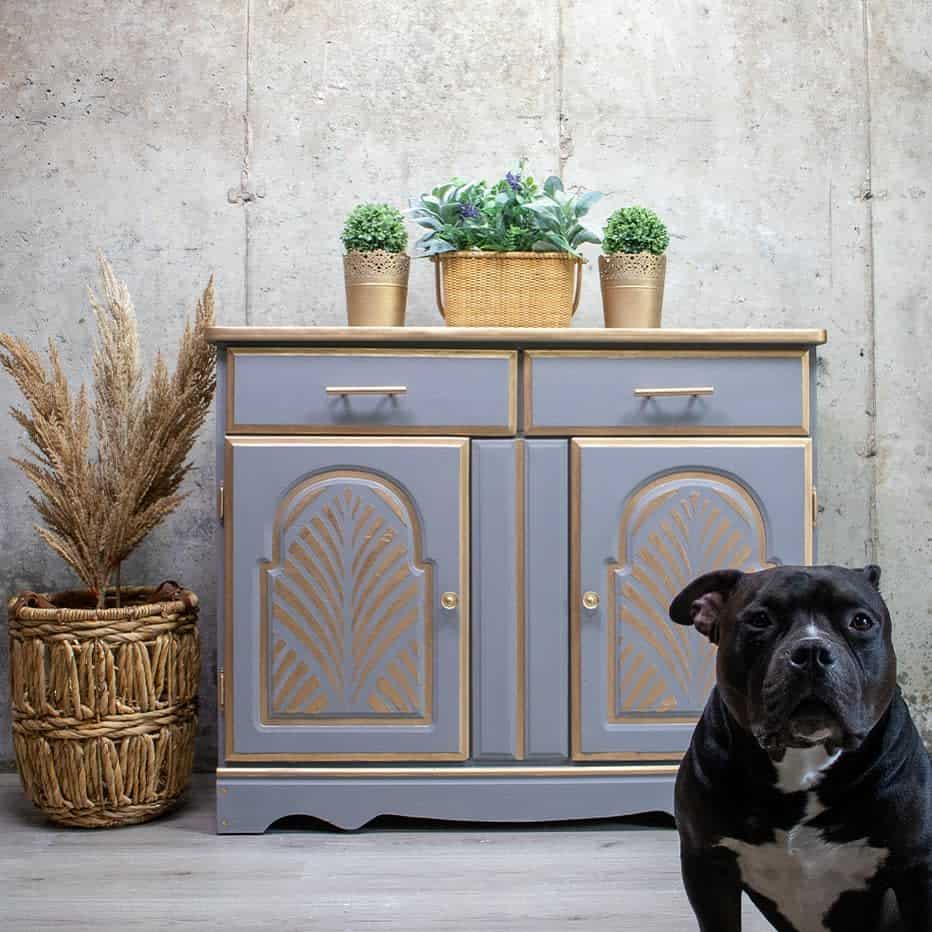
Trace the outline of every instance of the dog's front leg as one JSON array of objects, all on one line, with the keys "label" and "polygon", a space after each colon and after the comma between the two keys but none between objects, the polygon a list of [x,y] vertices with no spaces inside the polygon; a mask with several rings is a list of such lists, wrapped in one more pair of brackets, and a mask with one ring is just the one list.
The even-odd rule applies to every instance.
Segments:
[{"label": "dog's front leg", "polygon": [[681,851],[681,864],[684,883],[688,897],[698,921],[700,932],[741,932],[741,889],[740,874],[734,855],[723,849],[683,849]]},{"label": "dog's front leg", "polygon": [[894,880],[893,886],[905,932],[930,932],[932,928],[932,865],[927,864],[917,866],[905,871]]}]

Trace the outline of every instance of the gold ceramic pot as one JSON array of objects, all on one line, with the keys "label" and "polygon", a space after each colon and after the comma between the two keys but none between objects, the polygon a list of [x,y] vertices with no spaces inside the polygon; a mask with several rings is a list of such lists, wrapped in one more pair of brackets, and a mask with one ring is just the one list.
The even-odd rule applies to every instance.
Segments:
[{"label": "gold ceramic pot", "polygon": [[378,250],[369,252],[352,251],[344,256],[344,265],[348,321],[350,326],[404,326],[410,264],[410,257],[403,253],[391,253]]},{"label": "gold ceramic pot", "polygon": [[656,255],[646,252],[632,254],[620,253],[599,256],[599,266],[605,324],[606,328],[651,328],[660,326],[666,267],[666,254]]}]

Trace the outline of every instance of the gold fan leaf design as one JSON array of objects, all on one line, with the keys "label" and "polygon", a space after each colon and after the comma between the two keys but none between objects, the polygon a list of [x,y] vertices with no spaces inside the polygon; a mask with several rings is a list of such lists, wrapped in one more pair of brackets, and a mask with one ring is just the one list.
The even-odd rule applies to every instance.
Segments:
[{"label": "gold fan leaf design", "polygon": [[619,531],[619,562],[610,571],[610,584],[615,597],[611,636],[612,665],[609,714],[612,721],[631,714],[694,713],[702,709],[715,677],[715,648],[693,629],[672,625],[667,614],[670,604],[679,591],[695,577],[715,569],[734,568],[752,572],[766,567],[766,525],[761,509],[748,490],[729,477],[711,473],[670,474],[640,489],[626,504]]},{"label": "gold fan leaf design", "polygon": [[430,642],[429,567],[420,563],[420,531],[416,515],[403,492],[377,475],[341,471],[314,477],[287,496],[275,521],[275,560],[263,567],[264,633],[269,647],[268,706],[272,718],[314,718],[317,722],[386,717],[423,721],[430,712],[427,694],[429,652],[422,647]]}]

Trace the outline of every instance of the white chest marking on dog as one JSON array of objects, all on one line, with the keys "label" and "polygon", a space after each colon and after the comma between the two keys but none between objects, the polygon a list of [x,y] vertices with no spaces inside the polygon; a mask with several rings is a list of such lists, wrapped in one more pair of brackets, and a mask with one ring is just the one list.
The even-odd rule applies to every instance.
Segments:
[{"label": "white chest marking on dog", "polygon": [[[775,904],[780,913],[800,932],[821,932],[825,929],[824,918],[841,894],[848,891],[865,889],[889,854],[888,850],[868,846],[866,838],[842,844],[826,842],[820,829],[808,825],[825,810],[814,792],[809,792],[802,821],[788,831],[774,830],[775,841],[756,846],[733,838],[722,838],[720,844],[736,853],[743,883]],[[775,765],[778,773],[777,788],[786,793],[810,790],[822,780],[826,772],[840,757],[841,751],[829,755],[822,744],[808,748],[787,750],[783,760]]]},{"label": "white chest marking on dog", "polygon": [[[838,760],[842,753],[840,749],[829,756],[823,744],[805,748],[788,748],[782,760],[775,764],[778,775],[777,788],[785,793],[795,792],[813,789],[823,778],[825,772]],[[820,737],[829,737],[827,732],[825,735],[816,735],[810,736],[816,740]]]},{"label": "white chest marking on dog", "polygon": [[813,793],[809,793],[803,821],[788,831],[775,830],[775,841],[758,846],[730,838],[722,838],[720,844],[736,853],[742,882],[756,892],[772,901],[783,916],[800,932],[823,932],[826,928],[824,918],[843,892],[865,889],[889,854],[888,850],[870,847],[866,838],[842,844],[826,842],[821,830],[806,824],[825,810]]}]

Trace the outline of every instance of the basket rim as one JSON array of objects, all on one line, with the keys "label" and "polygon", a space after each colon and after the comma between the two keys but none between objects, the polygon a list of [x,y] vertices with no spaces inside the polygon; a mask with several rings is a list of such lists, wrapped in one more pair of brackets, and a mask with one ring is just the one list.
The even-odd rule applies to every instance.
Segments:
[{"label": "basket rim", "polygon": [[[9,598],[7,604],[10,615],[24,621],[67,621],[82,622],[93,621],[108,622],[126,620],[134,620],[171,614],[185,614],[198,607],[199,599],[193,591],[182,588],[185,598],[149,603],[144,602],[120,607],[96,609],[70,608],[58,605],[52,608],[39,608],[22,605],[16,606],[19,599],[28,594],[40,595],[52,601],[70,596],[87,596],[88,589],[70,589],[47,593],[22,592],[16,596]],[[126,597],[147,596],[157,591],[157,587],[149,586],[121,586],[121,596]],[[108,588],[107,592],[116,591]]]},{"label": "basket rim", "polygon": [[500,258],[525,259],[557,259],[579,263],[587,264],[588,260],[584,257],[576,256],[570,253],[561,251],[536,252],[518,251],[463,250],[441,252],[430,256],[431,261],[439,261],[446,257],[469,258],[479,259]]}]

